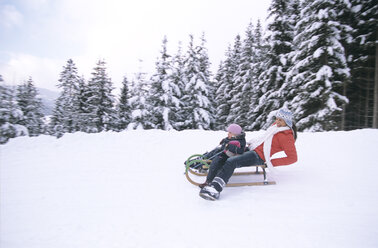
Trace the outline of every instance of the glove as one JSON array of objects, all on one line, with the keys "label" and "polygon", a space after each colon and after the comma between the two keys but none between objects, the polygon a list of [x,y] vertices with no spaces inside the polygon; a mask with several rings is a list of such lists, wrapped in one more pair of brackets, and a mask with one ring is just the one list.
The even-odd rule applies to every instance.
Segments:
[{"label": "glove", "polygon": [[227,150],[233,153],[237,153],[237,149],[241,147],[240,142],[235,140],[231,141],[230,141],[227,147]]}]

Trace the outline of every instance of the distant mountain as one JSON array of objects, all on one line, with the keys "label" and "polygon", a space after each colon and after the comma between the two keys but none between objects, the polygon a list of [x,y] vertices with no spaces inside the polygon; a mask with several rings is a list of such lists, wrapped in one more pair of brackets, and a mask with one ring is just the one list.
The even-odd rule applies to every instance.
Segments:
[{"label": "distant mountain", "polygon": [[52,115],[54,107],[55,107],[55,101],[59,96],[60,93],[56,91],[49,90],[44,88],[38,88],[37,86],[38,93],[39,91],[39,96],[42,100],[42,101],[44,108],[43,113],[46,115]]},{"label": "distant mountain", "polygon": [[[55,101],[59,96],[60,93],[59,92],[43,88],[36,87],[37,90],[39,94],[39,98],[41,98],[43,105],[43,114],[47,116],[48,115],[52,115],[54,107],[55,107]],[[12,85],[8,84],[3,80],[1,74],[0,76],[0,81],[2,84],[2,86],[11,89],[14,93],[16,90],[17,85]]]}]

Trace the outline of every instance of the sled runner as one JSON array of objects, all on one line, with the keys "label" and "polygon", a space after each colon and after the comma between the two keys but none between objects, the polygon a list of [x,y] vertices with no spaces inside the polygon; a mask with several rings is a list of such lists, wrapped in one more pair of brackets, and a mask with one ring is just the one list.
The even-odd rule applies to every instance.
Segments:
[{"label": "sled runner", "polygon": [[[210,158],[210,159],[206,158],[199,154],[196,154],[189,157],[185,163],[186,170],[185,171],[185,175],[188,181],[194,185],[199,186],[202,182],[196,182],[192,177],[207,177],[207,171],[211,163],[211,158],[215,157],[217,154]],[[266,173],[267,165],[254,165],[250,166],[236,169],[239,171],[235,171],[231,179],[242,176],[257,175],[263,175],[263,181],[259,181],[257,182],[253,181],[241,182],[235,182],[229,183],[225,186],[230,187],[249,186],[253,186],[272,185],[277,183],[274,181],[268,181]],[[241,171],[239,170],[243,169],[248,169],[254,167],[255,167],[255,170]]]}]

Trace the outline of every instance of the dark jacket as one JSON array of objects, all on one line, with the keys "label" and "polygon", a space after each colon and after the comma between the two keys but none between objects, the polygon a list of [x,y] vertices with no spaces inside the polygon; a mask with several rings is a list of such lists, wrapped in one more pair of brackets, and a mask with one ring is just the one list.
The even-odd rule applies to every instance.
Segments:
[{"label": "dark jacket", "polygon": [[[241,134],[235,137],[233,137],[230,139],[227,137],[221,140],[220,145],[222,146],[222,150],[227,150],[233,153],[238,154],[243,154],[246,149],[246,143],[245,134],[243,131]],[[236,142],[231,142],[232,141],[238,141],[239,145],[235,145],[234,143]],[[230,141],[231,143],[230,145]]]}]

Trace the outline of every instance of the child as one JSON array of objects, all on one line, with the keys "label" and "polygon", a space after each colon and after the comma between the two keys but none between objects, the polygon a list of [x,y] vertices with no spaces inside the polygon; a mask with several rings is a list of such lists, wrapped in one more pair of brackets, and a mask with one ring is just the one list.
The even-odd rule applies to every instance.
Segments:
[{"label": "child", "polygon": [[210,152],[213,156],[217,154],[212,160],[207,177],[205,183],[201,184],[199,188],[202,188],[210,183],[214,178],[218,172],[222,167],[222,166],[228,158],[238,155],[243,154],[246,148],[245,134],[240,126],[236,124],[231,124],[227,129],[228,133],[227,137],[221,140],[220,144],[221,148],[217,148]]}]

